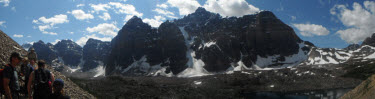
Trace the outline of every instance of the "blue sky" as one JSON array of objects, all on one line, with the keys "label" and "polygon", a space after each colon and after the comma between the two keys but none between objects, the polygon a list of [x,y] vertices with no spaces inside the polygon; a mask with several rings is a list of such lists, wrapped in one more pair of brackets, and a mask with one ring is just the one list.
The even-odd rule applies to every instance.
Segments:
[{"label": "blue sky", "polygon": [[319,47],[324,47],[343,48],[352,43],[360,43],[367,37],[371,36],[375,31],[375,1],[355,0],[287,0],[192,0],[115,0],[111,1],[103,0],[12,0],[0,0],[0,29],[10,36],[20,44],[34,42],[40,40],[53,43],[62,39],[71,39],[81,45],[84,45],[88,38],[92,38],[109,41],[113,38],[126,22],[130,18],[135,15],[141,17],[143,21],[150,24],[151,26],[156,27],[166,20],[171,20],[182,17],[190,13],[194,12],[197,7],[203,7],[210,11],[217,13],[223,16],[235,16],[239,17],[246,14],[252,14],[264,10],[268,10],[274,12],[277,17],[287,24],[294,28],[297,35],[303,40],[312,42]]}]

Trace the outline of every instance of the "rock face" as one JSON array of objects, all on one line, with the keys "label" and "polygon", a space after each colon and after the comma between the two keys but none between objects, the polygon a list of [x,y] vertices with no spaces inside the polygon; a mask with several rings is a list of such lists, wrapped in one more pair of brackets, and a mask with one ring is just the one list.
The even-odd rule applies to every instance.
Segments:
[{"label": "rock face", "polygon": [[40,60],[44,60],[48,63],[51,64],[53,60],[57,59],[58,57],[58,56],[55,50],[54,51],[54,46],[50,43],[45,44],[44,42],[40,40],[40,41],[33,43],[33,46],[32,46],[35,50],[35,51],[37,54],[38,59]]},{"label": "rock face", "polygon": [[343,49],[348,50],[355,50],[361,47],[359,46],[361,45],[355,44],[351,44],[345,48]]},{"label": "rock face", "polygon": [[[110,75],[121,71],[115,71],[116,68],[124,69],[128,74],[141,73],[141,74],[146,73],[152,68],[156,68],[158,69],[167,65],[169,66],[167,72],[173,71],[172,72],[177,74],[186,68],[185,64],[186,62],[186,49],[184,40],[182,34],[179,30],[175,23],[166,22],[160,25],[159,30],[151,28],[151,26],[145,23],[143,23],[141,19],[137,17],[133,17],[126,23],[118,33],[118,35],[112,40],[111,44],[112,48],[111,53],[109,57],[109,61],[107,62],[106,73],[108,70]],[[137,63],[138,64],[142,64],[143,67],[138,67]],[[137,68],[136,71],[132,69]]]},{"label": "rock face", "polygon": [[10,56],[12,52],[18,52],[23,55],[26,55],[27,53],[19,44],[12,39],[6,34],[2,31],[0,29],[0,66],[4,66],[4,65],[9,63],[10,59],[9,61],[9,56]]},{"label": "rock face", "polygon": [[373,34],[372,35],[372,36],[367,38],[362,42],[361,46],[366,45],[375,46],[375,33]]},{"label": "rock face", "polygon": [[61,57],[64,62],[65,65],[76,66],[78,66],[80,64],[82,56],[82,47],[80,46],[76,43],[70,40],[62,40],[60,41],[54,45],[54,49],[57,53],[59,57]]},{"label": "rock face", "polygon": [[83,58],[84,64],[82,70],[84,72],[95,68],[99,65],[103,66],[103,62],[106,61],[106,57],[108,57],[111,48],[110,43],[111,42],[103,42],[99,40],[93,39],[90,38],[86,43],[86,44],[83,48]]},{"label": "rock face", "polygon": [[375,93],[374,95],[375,89],[375,75],[372,75],[372,76],[368,78],[368,79],[364,81],[354,89],[350,91],[340,98],[341,99],[371,99],[375,97]]},{"label": "rock face", "polygon": [[265,11],[252,15],[247,15],[238,18],[234,17],[226,18],[222,18],[219,14],[215,14],[207,11],[203,8],[198,8],[195,12],[172,22],[165,22],[157,29],[152,28],[137,17],[134,17],[128,21],[111,43],[112,48],[109,60],[106,64],[106,74],[134,74],[134,72],[145,74],[152,72],[158,73],[163,72],[168,75],[171,72],[176,75],[187,75],[201,73],[220,72],[224,72],[231,69],[238,69],[254,67],[283,67],[289,65],[295,65],[305,60],[310,49],[307,44],[302,41],[294,32],[292,28],[285,24],[280,20],[271,12]]}]

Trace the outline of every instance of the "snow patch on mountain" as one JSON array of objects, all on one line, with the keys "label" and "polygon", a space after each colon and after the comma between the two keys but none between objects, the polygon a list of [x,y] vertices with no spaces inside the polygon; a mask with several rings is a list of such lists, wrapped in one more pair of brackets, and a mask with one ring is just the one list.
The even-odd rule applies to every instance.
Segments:
[{"label": "snow patch on mountain", "polygon": [[[208,75],[210,74],[202,67],[206,64],[200,59],[196,59],[195,56],[196,56],[195,51],[194,51],[189,47],[193,44],[194,38],[188,40],[189,35],[188,34],[185,30],[184,27],[179,27],[179,28],[183,35],[185,40],[185,45],[186,45],[188,49],[186,55],[186,56],[188,59],[187,65],[189,67],[182,72],[177,75],[179,77],[192,77]],[[212,42],[211,45],[213,44]]]},{"label": "snow patch on mountain", "polygon": [[94,69],[96,73],[93,77],[105,76],[105,70],[104,63],[102,61],[98,61],[99,64],[98,67],[97,67]]},{"label": "snow patch on mountain", "polygon": [[216,44],[216,42],[211,42],[213,41],[209,42],[208,42],[204,44],[205,49],[207,47],[209,47]]},{"label": "snow patch on mountain", "polygon": [[130,71],[128,70],[135,68],[139,68],[136,70],[139,70],[143,72],[148,72],[148,70],[150,67],[149,63],[147,63],[147,58],[146,57],[148,56],[142,56],[142,58],[136,61],[135,59],[134,62],[121,72],[124,73]]},{"label": "snow patch on mountain", "polygon": [[307,45],[300,43],[299,46],[299,52],[296,54],[291,55],[287,56],[284,57],[286,59],[283,61],[278,60],[281,58],[283,58],[279,55],[275,55],[271,56],[262,57],[258,55],[257,58],[257,60],[254,65],[256,67],[260,67],[254,69],[260,69],[268,67],[269,69],[272,68],[283,68],[293,66],[295,66],[306,60],[308,56],[307,52],[303,51],[302,48]]}]

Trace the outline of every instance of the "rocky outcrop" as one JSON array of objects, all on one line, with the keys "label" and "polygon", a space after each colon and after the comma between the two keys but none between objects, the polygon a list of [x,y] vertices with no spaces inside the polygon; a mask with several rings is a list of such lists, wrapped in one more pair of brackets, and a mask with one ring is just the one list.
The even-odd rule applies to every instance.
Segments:
[{"label": "rocky outcrop", "polygon": [[33,46],[32,46],[35,50],[35,51],[37,54],[38,59],[40,60],[44,60],[48,63],[51,64],[53,60],[57,59],[58,57],[58,56],[54,49],[54,46],[50,43],[45,44],[43,41],[39,40],[38,42],[33,43]]},{"label": "rocky outcrop", "polygon": [[4,65],[9,63],[10,59],[9,61],[9,56],[10,56],[12,52],[18,52],[22,54],[22,55],[26,55],[27,53],[21,46],[10,37],[2,31],[0,29],[0,66],[4,66]]},{"label": "rocky outcrop", "polygon": [[373,34],[372,35],[372,36],[367,38],[362,42],[361,46],[365,45],[374,46],[375,48],[375,33]]},{"label": "rocky outcrop", "polygon": [[84,64],[82,68],[83,73],[84,72],[95,68],[99,65],[103,66],[104,62],[108,56],[110,52],[111,46],[110,47],[110,42],[104,42],[99,40],[93,39],[90,38],[86,43],[86,44],[83,48],[83,58]]},{"label": "rocky outcrop", "polygon": [[368,78],[368,79],[364,81],[354,89],[350,91],[341,97],[340,99],[373,99],[375,96],[374,91],[375,93],[375,75],[372,75],[372,76]]},{"label": "rocky outcrop", "polygon": [[[186,58],[185,53],[186,49],[183,37],[177,26],[173,23],[167,22],[160,25],[159,30],[153,29],[149,24],[143,23],[141,19],[135,16],[128,21],[118,33],[118,35],[112,40],[111,44],[112,48],[111,53],[108,59],[106,70],[106,74],[112,74],[121,72],[114,69],[120,69],[122,73],[133,74],[142,73],[140,74],[147,73],[151,70],[155,70],[159,69],[168,65],[167,72],[172,72],[176,74],[180,72],[185,69]],[[126,70],[124,72],[121,70]]]},{"label": "rocky outcrop", "polygon": [[60,41],[54,45],[54,49],[57,53],[59,57],[61,57],[64,62],[65,65],[76,66],[77,66],[81,63],[82,53],[82,47],[80,46],[76,43],[71,40],[62,40]]},{"label": "rocky outcrop", "polygon": [[361,47],[359,46],[361,45],[355,44],[351,44],[349,45],[345,48],[343,49],[346,50],[355,50]]}]

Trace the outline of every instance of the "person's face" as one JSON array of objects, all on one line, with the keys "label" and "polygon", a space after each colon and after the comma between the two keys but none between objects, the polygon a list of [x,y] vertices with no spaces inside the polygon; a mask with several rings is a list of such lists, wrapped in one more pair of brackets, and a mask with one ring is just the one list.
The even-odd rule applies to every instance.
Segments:
[{"label": "person's face", "polygon": [[35,64],[35,61],[33,60],[30,61],[31,64]]},{"label": "person's face", "polygon": [[12,60],[12,62],[18,65],[19,65],[21,60],[19,58],[15,57],[13,57]]}]

